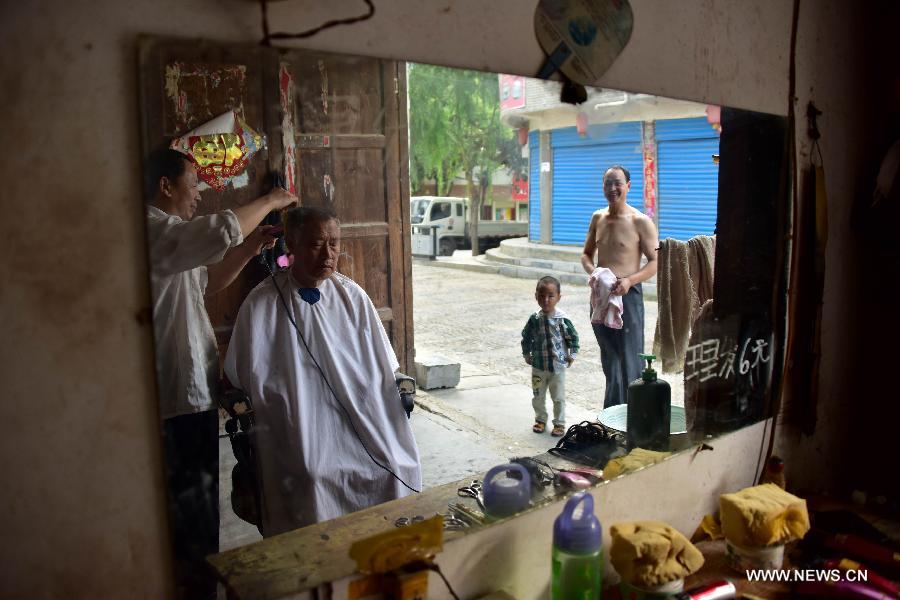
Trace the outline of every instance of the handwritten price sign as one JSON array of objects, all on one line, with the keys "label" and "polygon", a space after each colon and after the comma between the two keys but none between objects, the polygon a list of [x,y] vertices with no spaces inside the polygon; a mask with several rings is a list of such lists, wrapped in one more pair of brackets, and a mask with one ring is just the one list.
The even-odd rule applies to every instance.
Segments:
[{"label": "handwritten price sign", "polygon": [[736,371],[742,376],[749,376],[754,380],[754,375],[761,365],[771,362],[771,353],[768,349],[769,344],[766,340],[758,338],[754,339],[747,338],[741,344],[723,345],[721,340],[717,339],[706,340],[698,344],[688,346],[685,359],[685,382],[695,378],[701,383],[715,378],[728,379],[734,377]]}]

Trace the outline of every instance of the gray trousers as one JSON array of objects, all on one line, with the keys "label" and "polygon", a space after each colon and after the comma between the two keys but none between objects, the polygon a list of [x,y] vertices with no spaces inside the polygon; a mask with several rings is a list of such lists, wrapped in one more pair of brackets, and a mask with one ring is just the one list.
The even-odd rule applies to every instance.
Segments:
[{"label": "gray trousers", "polygon": [[546,408],[546,393],[549,389],[553,407],[553,426],[565,426],[565,373],[566,365],[554,364],[554,371],[544,371],[532,367],[533,407],[536,422],[546,423],[548,416]]},{"label": "gray trousers", "polygon": [[210,410],[163,419],[162,426],[167,476],[170,524],[172,537],[176,598],[181,599],[215,600],[217,592],[217,580],[205,562],[205,557],[219,551],[219,468],[218,410]]},{"label": "gray trousers", "polygon": [[594,334],[600,348],[602,370],[606,379],[606,387],[603,407],[606,408],[627,402],[627,388],[630,383],[641,376],[643,362],[638,355],[644,351],[644,308],[641,284],[636,284],[623,298],[623,329],[613,329],[601,324],[592,324]]}]

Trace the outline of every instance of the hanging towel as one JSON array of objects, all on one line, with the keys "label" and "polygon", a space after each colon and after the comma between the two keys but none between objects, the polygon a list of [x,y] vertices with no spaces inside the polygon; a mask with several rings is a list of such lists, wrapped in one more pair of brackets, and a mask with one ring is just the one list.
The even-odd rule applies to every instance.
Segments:
[{"label": "hanging towel", "polygon": [[674,373],[683,371],[685,354],[692,325],[705,301],[713,297],[713,271],[715,247],[715,238],[711,236],[696,236],[685,242],[670,238],[661,241],[658,253],[657,288],[658,300],[658,317],[653,345],[654,353],[661,361],[663,372]]},{"label": "hanging towel", "polygon": [[609,293],[618,279],[610,269],[599,267],[594,270],[590,277],[591,296],[590,300],[592,309],[591,314],[591,322],[604,325],[611,328],[620,329],[624,326],[622,316],[624,310],[622,296]]},{"label": "hanging towel", "polygon": [[706,301],[713,298],[715,236],[698,235],[688,240],[688,248],[689,270],[695,302],[692,308],[691,325],[696,321],[702,306]]}]

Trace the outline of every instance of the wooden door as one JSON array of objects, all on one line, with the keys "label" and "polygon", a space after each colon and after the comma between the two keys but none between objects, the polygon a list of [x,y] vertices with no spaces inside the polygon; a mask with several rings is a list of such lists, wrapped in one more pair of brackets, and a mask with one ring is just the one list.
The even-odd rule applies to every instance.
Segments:
[{"label": "wooden door", "polygon": [[[249,126],[269,137],[263,81],[267,70],[266,61],[273,61],[270,48],[223,45],[209,42],[146,37],[139,43],[141,120],[144,158],[153,150],[167,146],[171,140],[232,109],[236,110]],[[221,192],[203,188],[197,215],[206,215],[241,205],[257,197],[267,189],[270,163],[266,152],[259,152],[253,157],[245,176]],[[252,261],[234,283],[223,291],[206,299],[206,305],[223,356],[240,305],[248,293],[266,275],[260,264]]]},{"label": "wooden door", "polygon": [[[284,174],[288,187],[298,195],[305,206],[332,206],[342,221],[343,253],[338,269],[359,283],[372,299],[381,316],[403,371],[413,372],[412,304],[405,65],[394,61],[303,51],[146,37],[140,43],[141,113],[144,154],[231,108],[237,110],[249,126],[266,135],[268,150],[255,155],[245,179],[221,192],[203,190],[200,214],[207,214],[239,205],[267,191],[270,170]],[[240,303],[266,272],[253,260],[231,287],[207,301],[207,309],[224,352]]]},{"label": "wooden door", "polygon": [[293,150],[297,187],[303,205],[332,207],[342,221],[342,256],[338,269],[362,286],[373,300],[392,341],[402,369],[412,372],[412,332],[411,269],[405,76],[405,65],[394,61],[294,50],[282,52],[279,77],[282,105],[286,91],[293,100],[291,118],[296,145]]}]

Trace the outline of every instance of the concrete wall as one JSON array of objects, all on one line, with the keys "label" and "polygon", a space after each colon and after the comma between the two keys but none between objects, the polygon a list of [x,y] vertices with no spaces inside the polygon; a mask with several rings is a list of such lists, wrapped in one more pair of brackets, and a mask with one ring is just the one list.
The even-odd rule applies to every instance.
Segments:
[{"label": "concrete wall", "polygon": [[587,101],[579,105],[563,104],[560,99],[561,82],[530,79],[525,80],[526,107],[501,111],[501,119],[508,124],[524,118],[530,130],[549,130],[576,126],[576,114],[584,111],[589,125],[630,121],[652,121],[668,119],[678,119],[705,116],[706,105],[693,102],[643,94],[630,94],[608,89],[589,88]]},{"label": "concrete wall", "polygon": [[[146,33],[252,42],[260,36],[257,4],[241,0],[96,2],[91,9],[58,0],[4,3],[0,20],[0,63],[3,148],[0,236],[0,378],[4,385],[0,466],[6,477],[0,510],[3,535],[1,596],[12,598],[163,597],[169,581],[150,328],[147,318],[149,294],[138,178],[140,170],[135,36]],[[883,308],[882,299],[868,299],[846,283],[860,264],[861,242],[851,234],[846,219],[853,197],[868,191],[861,163],[870,157],[872,115],[859,112],[866,74],[857,67],[874,56],[859,44],[864,9],[835,0],[804,3],[799,48],[798,95],[812,95],[826,113],[822,121],[832,215],[832,233],[826,287],[826,347],[823,359],[823,413],[830,415],[814,438],[785,437],[790,476],[812,487],[835,477],[808,464],[823,465],[840,454],[841,418],[857,410],[859,399],[843,377],[845,356],[859,368],[873,336],[858,338],[844,316],[852,307],[861,315]],[[677,2],[633,1],[636,29],[627,48],[598,85],[783,114],[787,111],[790,2],[771,0],[684,0]],[[404,1],[376,2],[379,11],[370,22],[326,32],[304,43],[309,47],[533,75],[544,57],[531,35],[534,0],[453,0],[431,3]],[[299,0],[271,4],[272,21],[278,29],[301,30],[332,18],[352,16],[363,8],[356,0],[321,3]],[[749,459],[734,466],[744,475],[754,468]],[[671,480],[678,472],[655,468]],[[459,569],[477,569],[473,563],[459,563]]]}]

